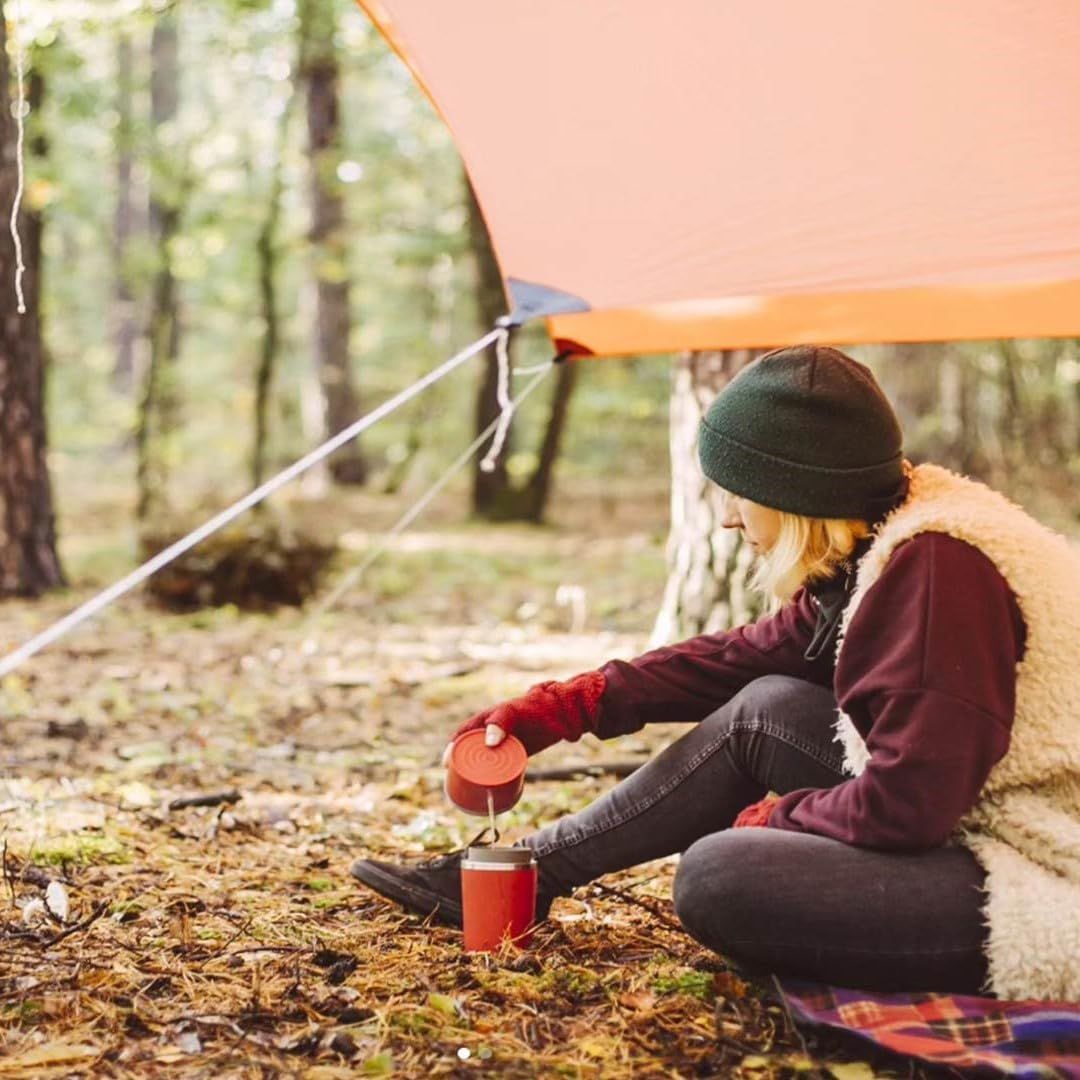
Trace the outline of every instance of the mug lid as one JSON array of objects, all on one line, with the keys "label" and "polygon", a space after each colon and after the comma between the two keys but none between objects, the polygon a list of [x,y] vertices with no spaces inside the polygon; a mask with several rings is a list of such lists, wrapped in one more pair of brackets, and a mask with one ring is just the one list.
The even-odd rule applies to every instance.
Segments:
[{"label": "mug lid", "polygon": [[483,846],[466,848],[463,863],[472,863],[505,866],[527,866],[532,864],[535,856],[529,847],[497,847]]},{"label": "mug lid", "polygon": [[454,741],[448,766],[465,782],[484,788],[493,788],[518,781],[525,770],[528,757],[525,747],[515,736],[508,734],[498,746],[492,747],[485,746],[485,729],[475,729],[460,736]]}]

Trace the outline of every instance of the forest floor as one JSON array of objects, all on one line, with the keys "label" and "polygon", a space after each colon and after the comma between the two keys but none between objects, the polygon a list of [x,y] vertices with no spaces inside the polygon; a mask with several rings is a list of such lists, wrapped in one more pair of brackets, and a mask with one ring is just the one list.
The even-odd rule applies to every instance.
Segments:
[{"label": "forest floor", "polygon": [[[763,986],[746,983],[680,929],[670,901],[674,857],[615,874],[558,901],[528,950],[465,955],[459,932],[408,915],[350,879],[347,867],[360,855],[389,858],[461,848],[482,824],[447,805],[437,759],[453,727],[472,712],[548,676],[557,678],[642,651],[663,584],[663,501],[603,507],[589,495],[565,505],[556,529],[454,525],[454,511],[401,539],[333,611],[316,618],[289,608],[264,616],[223,608],[175,616],[134,595],[0,683],[0,831],[3,847],[3,892],[0,896],[0,1077],[100,1076],[299,1077],[496,1075],[500,1077],[829,1076],[850,1080],[884,1074],[826,1042],[804,1041]],[[62,595],[0,608],[0,644],[4,652],[84,599],[115,518],[102,507],[83,516],[67,547],[76,585]],[[519,804],[498,820],[504,844],[592,800],[616,782],[610,775],[529,781]],[[304,517],[345,533],[344,570],[400,507],[359,495],[309,509]],[[678,735],[673,725],[603,744],[591,737],[545,751],[534,767],[641,761]],[[555,602],[558,585],[581,586],[585,619]],[[209,807],[177,804],[196,794],[228,797]]]}]

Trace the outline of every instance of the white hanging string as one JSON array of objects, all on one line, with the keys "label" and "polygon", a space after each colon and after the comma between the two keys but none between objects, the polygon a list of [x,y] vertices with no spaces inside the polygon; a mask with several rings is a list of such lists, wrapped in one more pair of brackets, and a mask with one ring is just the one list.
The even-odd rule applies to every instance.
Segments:
[{"label": "white hanging string", "polygon": [[16,155],[17,173],[17,186],[10,218],[10,228],[16,255],[15,278],[15,288],[18,314],[26,314],[26,309],[22,281],[25,270],[22,245],[17,223],[24,187],[25,94],[25,66],[23,45],[19,31],[21,16],[21,0],[16,0],[12,20],[15,49],[17,93],[16,115],[17,137]]},{"label": "white hanging string", "polygon": [[[387,549],[392,541],[414,521],[447,484],[470,461],[500,423],[501,416],[491,422],[455,460],[444,473],[390,528],[376,547],[370,551],[360,563],[349,572],[324,601],[316,607],[305,625],[309,625],[328,612],[349,591],[358,583],[368,569]],[[542,381],[554,365],[549,361],[526,369],[515,369],[515,374],[524,371],[534,373],[534,377],[511,403],[515,410]]]},{"label": "white hanging string", "polygon": [[493,330],[393,397],[185,536],[0,660],[0,678],[4,677],[33,655],[103,609],[179,556],[270,495],[344,444],[350,441],[452,371],[498,338],[500,330]]},{"label": "white hanging string", "polygon": [[509,342],[509,329],[502,326],[499,330],[501,336],[496,343],[496,351],[498,367],[497,388],[497,401],[501,411],[498,419],[494,438],[491,446],[480,464],[481,470],[488,473],[493,472],[506,440],[514,409],[510,396],[510,370],[508,346]]}]

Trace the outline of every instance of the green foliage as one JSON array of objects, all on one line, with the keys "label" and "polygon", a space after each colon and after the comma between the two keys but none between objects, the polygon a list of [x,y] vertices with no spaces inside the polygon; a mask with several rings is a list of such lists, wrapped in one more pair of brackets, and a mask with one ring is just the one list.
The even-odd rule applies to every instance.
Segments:
[{"label": "green foliage", "polygon": [[5,1024],[18,1027],[29,1027],[47,1022],[48,1016],[42,999],[27,998],[20,1001],[4,1005],[1,1015]]},{"label": "green foliage", "polygon": [[383,1051],[367,1059],[360,1068],[360,1074],[367,1076],[391,1076],[394,1071],[394,1063],[392,1054],[388,1051]]},{"label": "green foliage", "polygon": [[[135,203],[144,208],[151,172],[182,204],[181,223],[168,255],[180,284],[182,336],[175,390],[179,403],[178,429],[169,444],[173,506],[187,509],[211,491],[215,502],[241,493],[247,482],[254,403],[254,374],[261,338],[255,241],[271,193],[279,118],[294,90],[301,16],[337,26],[343,141],[339,155],[327,160],[345,196],[347,223],[341,259],[314,265],[308,239],[308,159],[302,106],[290,128],[283,163],[284,188],[279,236],[282,351],[270,412],[269,467],[280,468],[321,439],[311,371],[311,280],[315,273],[353,281],[353,366],[364,408],[405,386],[479,333],[462,167],[449,133],[409,74],[355,5],[341,0],[305,0],[301,6],[264,0],[220,0],[177,8],[181,78],[178,116],[163,134],[166,153],[153,155],[148,121],[150,4],[117,2],[90,6],[62,24],[41,13],[35,26],[48,87],[43,112],[32,119],[50,134],[49,159],[30,161],[31,184],[46,211],[45,324],[52,362],[49,406],[54,466],[59,472],[61,514],[66,490],[105,466],[119,479],[132,475],[133,393],[113,383],[116,280],[122,274],[131,283],[139,326],[146,320],[148,290],[159,255],[140,229],[120,262],[113,244],[117,155],[131,152]],[[586,364],[573,402],[561,468],[572,474],[665,474],[667,366],[661,359]],[[371,431],[363,440],[376,474],[408,459],[407,477],[426,476],[468,442],[479,362]],[[133,47],[132,124],[121,125],[116,48],[123,34]],[[518,416],[519,447],[535,446],[546,418],[549,382]],[[521,334],[518,363],[531,364],[550,356],[550,344],[538,326]],[[419,436],[419,454],[410,457],[413,436]]]},{"label": "green foliage", "polygon": [[71,864],[81,866],[103,863],[120,864],[130,861],[130,854],[125,845],[113,836],[95,833],[69,833],[38,842],[33,851],[34,858],[46,864],[60,867]]},{"label": "green foliage", "polygon": [[[143,0],[103,0],[76,5],[22,4],[32,63],[46,77],[45,107],[30,118],[30,132],[47,135],[48,157],[29,160],[27,204],[45,213],[44,324],[50,356],[50,445],[64,532],[78,544],[79,523],[64,517],[68,493],[88,485],[130,485],[135,401],[113,382],[116,282],[122,274],[132,285],[136,322],[144,328],[150,282],[160,254],[139,230],[119,260],[113,244],[117,155],[131,152],[137,217],[144,217],[150,175],[169,179],[183,212],[168,254],[180,285],[182,340],[176,374],[177,430],[167,448],[175,508],[205,510],[246,490],[261,339],[256,240],[273,187],[281,115],[295,93],[301,16],[309,16],[314,45],[330,45],[317,27],[333,23],[341,74],[342,146],[326,161],[346,199],[346,226],[339,256],[315,265],[308,237],[308,154],[303,109],[295,106],[281,164],[284,186],[278,239],[282,350],[271,403],[268,467],[282,468],[322,438],[321,418],[312,372],[313,275],[351,278],[353,364],[363,409],[399,390],[480,333],[462,167],[448,130],[398,59],[349,0],[215,0],[176,7],[181,75],[179,115],[162,135],[168,153],[153,156],[148,119],[150,34],[159,4]],[[906,423],[910,452],[986,478],[1059,527],[1076,527],[1075,485],[1080,469],[1080,355],[1076,342],[1019,341],[930,346],[917,358],[922,394],[899,376],[906,364],[889,345],[857,349],[911,408]],[[666,485],[668,365],[664,357],[583,362],[558,469],[559,478],[597,486],[599,508],[612,479],[643,487]],[[377,488],[393,473],[405,491],[421,489],[470,438],[479,360],[363,436]],[[519,436],[509,470],[528,473],[546,417],[553,379],[534,396],[515,421]],[[121,123],[116,46],[124,34],[134,49],[131,125]],[[540,326],[521,331],[516,356],[522,366],[547,358],[552,348]],[[119,526],[110,564],[132,547]]]},{"label": "green foliage", "polygon": [[653,989],[659,994],[687,994],[707,1001],[715,997],[713,973],[687,969],[687,970],[666,972],[657,975],[653,980]]},{"label": "green foliage", "polygon": [[605,997],[606,993],[603,977],[591,968],[581,965],[548,968],[537,980],[538,991],[542,993],[558,993],[578,1002],[586,1001],[596,996]]}]

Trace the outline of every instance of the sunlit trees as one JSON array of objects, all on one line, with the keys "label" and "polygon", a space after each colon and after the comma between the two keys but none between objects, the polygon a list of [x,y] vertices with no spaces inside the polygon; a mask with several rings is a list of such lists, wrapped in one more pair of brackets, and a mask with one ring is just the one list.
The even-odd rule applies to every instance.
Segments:
[{"label": "sunlit trees", "polygon": [[[64,582],[57,551],[51,488],[46,459],[45,386],[45,362],[40,315],[41,275],[41,219],[25,213],[18,220],[26,271],[21,281],[25,310],[20,313],[16,292],[16,248],[7,227],[0,232],[0,596],[37,595]],[[0,207],[12,207],[17,190],[16,125],[12,110],[4,4],[0,1]],[[44,89],[39,82],[36,94],[39,103]]]},{"label": "sunlit trees", "polygon": [[[302,0],[300,10],[301,56],[300,75],[306,91],[312,242],[316,285],[316,321],[315,340],[316,362],[323,394],[327,437],[352,424],[359,414],[359,403],[350,368],[351,317],[350,306],[349,242],[341,180],[337,172],[341,159],[341,101],[335,0]],[[339,450],[330,461],[330,473],[338,483],[363,484],[368,468],[357,441]]]},{"label": "sunlit trees", "polygon": [[137,517],[143,521],[162,509],[165,503],[170,458],[164,443],[174,432],[178,422],[177,364],[181,338],[179,286],[173,267],[173,242],[179,231],[190,180],[176,147],[175,128],[179,107],[180,75],[178,15],[170,8],[157,15],[151,39],[151,64],[150,107],[153,144],[149,212],[149,232],[154,246],[155,264],[151,285],[148,327],[148,359],[143,379],[136,430]]}]

